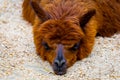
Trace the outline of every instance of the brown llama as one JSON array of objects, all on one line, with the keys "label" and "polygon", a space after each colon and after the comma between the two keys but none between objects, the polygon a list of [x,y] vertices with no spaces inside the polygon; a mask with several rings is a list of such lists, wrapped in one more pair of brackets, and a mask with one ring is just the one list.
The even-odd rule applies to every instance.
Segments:
[{"label": "brown llama", "polygon": [[33,26],[34,42],[36,47],[36,51],[40,56],[43,60],[47,60],[52,66],[54,71],[56,75],[62,75],[66,73],[68,67],[72,66],[76,61],[88,57],[92,50],[94,43],[96,35],[97,36],[109,37],[116,33],[120,32],[120,0],[24,0],[23,5],[23,15],[24,19],[30,22]]}]

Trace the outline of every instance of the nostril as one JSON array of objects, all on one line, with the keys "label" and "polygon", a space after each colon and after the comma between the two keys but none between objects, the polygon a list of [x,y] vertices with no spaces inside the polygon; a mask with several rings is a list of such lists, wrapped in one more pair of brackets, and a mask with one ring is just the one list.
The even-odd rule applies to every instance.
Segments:
[{"label": "nostril", "polygon": [[59,66],[59,61],[57,60],[55,60],[54,63],[56,66]]},{"label": "nostril", "polygon": [[61,61],[61,66],[65,65],[66,61],[64,60]]},{"label": "nostril", "polygon": [[66,61],[64,60],[58,61],[60,60],[55,60],[54,63],[57,67],[61,67],[65,65]]}]

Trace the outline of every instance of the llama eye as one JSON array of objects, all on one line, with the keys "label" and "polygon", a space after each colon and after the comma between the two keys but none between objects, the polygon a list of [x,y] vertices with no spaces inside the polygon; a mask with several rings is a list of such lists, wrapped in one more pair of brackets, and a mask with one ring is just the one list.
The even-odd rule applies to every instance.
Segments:
[{"label": "llama eye", "polygon": [[47,43],[43,42],[42,44],[46,50],[49,50],[50,48]]},{"label": "llama eye", "polygon": [[78,43],[76,44],[71,48],[70,49],[70,50],[75,51],[78,49],[80,44]]}]

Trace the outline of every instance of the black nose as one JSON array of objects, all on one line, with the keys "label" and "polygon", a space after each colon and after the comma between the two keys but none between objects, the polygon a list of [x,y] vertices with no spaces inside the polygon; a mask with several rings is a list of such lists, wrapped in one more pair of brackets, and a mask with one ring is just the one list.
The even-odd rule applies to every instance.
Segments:
[{"label": "black nose", "polygon": [[63,45],[59,44],[57,47],[56,53],[56,57],[53,63],[53,67],[54,71],[57,75],[62,75],[66,73],[66,67],[67,69],[66,60],[64,57],[64,52]]},{"label": "black nose", "polygon": [[66,61],[64,59],[60,60],[56,59],[54,62],[55,66],[59,68],[63,67],[65,65]]},{"label": "black nose", "polygon": [[66,73],[66,68],[67,68],[66,64],[66,60],[64,59],[60,60],[56,59],[55,58],[53,67],[55,74],[60,75],[62,75]]}]

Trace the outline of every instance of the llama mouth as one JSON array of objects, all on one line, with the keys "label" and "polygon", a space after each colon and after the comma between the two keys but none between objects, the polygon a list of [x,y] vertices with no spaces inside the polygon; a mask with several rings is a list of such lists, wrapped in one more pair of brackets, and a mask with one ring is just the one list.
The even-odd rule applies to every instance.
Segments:
[{"label": "llama mouth", "polygon": [[54,70],[54,73],[57,75],[62,75],[66,74],[66,70]]},{"label": "llama mouth", "polygon": [[62,75],[66,74],[66,70],[65,72],[61,71],[57,72],[55,70],[55,74],[58,75]]}]

